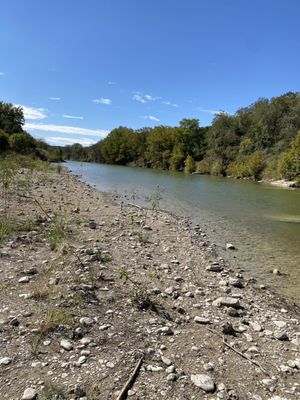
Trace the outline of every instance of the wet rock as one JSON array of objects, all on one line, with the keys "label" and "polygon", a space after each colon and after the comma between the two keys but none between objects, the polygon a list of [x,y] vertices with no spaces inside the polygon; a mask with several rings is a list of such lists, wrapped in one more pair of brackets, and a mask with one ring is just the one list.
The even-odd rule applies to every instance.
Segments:
[{"label": "wet rock", "polygon": [[215,389],[215,384],[213,380],[209,375],[201,374],[197,374],[195,375],[191,375],[191,379],[194,384],[201,389],[206,392],[213,392]]}]

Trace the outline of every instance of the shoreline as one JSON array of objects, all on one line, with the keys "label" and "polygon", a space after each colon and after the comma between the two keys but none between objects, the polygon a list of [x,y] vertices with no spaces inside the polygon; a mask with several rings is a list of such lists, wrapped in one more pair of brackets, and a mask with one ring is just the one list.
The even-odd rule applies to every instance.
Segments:
[{"label": "shoreline", "polygon": [[[131,399],[184,399],[202,396],[207,399],[292,399],[299,397],[300,344],[299,307],[244,275],[242,271],[220,257],[199,226],[191,226],[186,218],[178,217],[165,211],[157,211],[131,205],[120,206],[113,203],[110,195],[97,190],[69,172],[60,174],[49,172],[48,179],[34,181],[32,193],[51,217],[58,213],[67,223],[67,233],[52,251],[49,245],[49,235],[55,219],[49,221],[35,202],[14,198],[10,211],[24,218],[29,216],[41,221],[28,232],[10,239],[1,248],[1,298],[0,329],[4,340],[0,355],[0,371],[3,377],[0,387],[5,399],[20,400],[25,389],[33,389],[40,396],[48,382],[64,389],[65,399],[115,399],[139,358],[143,357],[142,366],[130,393]],[[59,310],[62,315],[59,321],[49,320],[49,310]],[[40,338],[37,349],[32,344],[35,338]]]}]

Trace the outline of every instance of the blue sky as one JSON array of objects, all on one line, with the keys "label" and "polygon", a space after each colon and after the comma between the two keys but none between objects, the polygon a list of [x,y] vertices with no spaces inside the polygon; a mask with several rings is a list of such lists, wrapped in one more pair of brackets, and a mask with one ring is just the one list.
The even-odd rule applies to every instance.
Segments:
[{"label": "blue sky", "polygon": [[233,113],[239,108],[250,104],[260,97],[272,97],[288,91],[299,91],[300,61],[299,0],[71,0],[15,0],[2,2],[0,14],[0,100],[24,106],[27,130],[35,136],[43,138],[51,144],[67,144],[78,142],[87,145],[99,140],[115,127],[122,125],[134,128],[159,125],[176,125],[183,118],[198,118],[202,126],[210,124],[215,113],[221,110]]}]

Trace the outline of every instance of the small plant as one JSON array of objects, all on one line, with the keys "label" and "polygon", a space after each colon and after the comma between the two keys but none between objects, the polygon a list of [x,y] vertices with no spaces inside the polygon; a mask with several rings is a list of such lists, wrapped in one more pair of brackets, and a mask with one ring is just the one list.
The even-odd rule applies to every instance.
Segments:
[{"label": "small plant", "polygon": [[72,317],[70,312],[71,311],[58,308],[49,308],[46,313],[45,320],[41,323],[40,328],[40,332],[42,335],[46,335],[50,332],[54,330],[60,325],[72,325]]},{"label": "small plant", "polygon": [[31,298],[32,298],[37,301],[41,301],[46,299],[49,295],[49,288],[45,285],[47,284],[42,284],[39,282],[35,282],[31,287]]},{"label": "small plant", "polygon": [[69,230],[67,226],[67,223],[65,219],[61,217],[55,217],[57,218],[53,219],[49,229],[48,228],[47,237],[48,241],[50,245],[51,250],[55,250],[60,243],[69,236]]},{"label": "small plant", "polygon": [[95,259],[96,257],[97,261],[99,261],[103,263],[104,263],[108,262],[112,260],[112,256],[111,255],[107,253],[103,254],[100,250],[96,250],[98,251],[95,254]]},{"label": "small plant", "polygon": [[56,171],[59,175],[60,173],[61,175],[63,168],[61,165],[57,165],[56,167]]},{"label": "small plant", "polygon": [[49,381],[45,382],[43,390],[41,394],[41,400],[62,400],[66,399],[65,392],[63,388],[55,383],[51,382],[52,381]]},{"label": "small plant", "polygon": [[42,340],[42,339],[41,335],[36,335],[38,336],[34,336],[32,340],[30,341],[29,350],[32,355],[36,358],[40,357],[39,356],[40,351],[40,347]]},{"label": "small plant", "polygon": [[137,233],[137,237],[140,244],[143,245],[147,245],[145,244],[149,243],[149,235],[144,234],[140,233]]},{"label": "small plant", "polygon": [[13,220],[9,219],[6,217],[2,218],[0,218],[0,244],[9,236],[16,231],[16,225]]},{"label": "small plant", "polygon": [[163,199],[162,194],[164,190],[158,185],[157,185],[149,197],[146,198],[146,202],[147,201],[151,203],[152,210],[159,210],[160,208],[160,201]]}]

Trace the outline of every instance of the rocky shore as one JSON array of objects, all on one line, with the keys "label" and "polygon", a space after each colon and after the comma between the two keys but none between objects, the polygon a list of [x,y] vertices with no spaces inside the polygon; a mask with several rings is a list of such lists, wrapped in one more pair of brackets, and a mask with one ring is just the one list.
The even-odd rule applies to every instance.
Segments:
[{"label": "rocky shore", "polygon": [[178,400],[189,399],[291,400],[300,398],[300,338],[299,309],[267,289],[262,282],[256,282],[218,256],[200,226],[192,226],[189,221],[158,210],[148,210],[135,206],[119,206],[106,195],[98,192],[68,173],[49,172],[35,174],[29,196],[14,195],[9,204],[9,216],[22,221],[26,231],[11,236],[0,246],[0,387],[1,399],[13,400],[50,399],[87,400],[131,398],[135,400],[166,399]]}]

